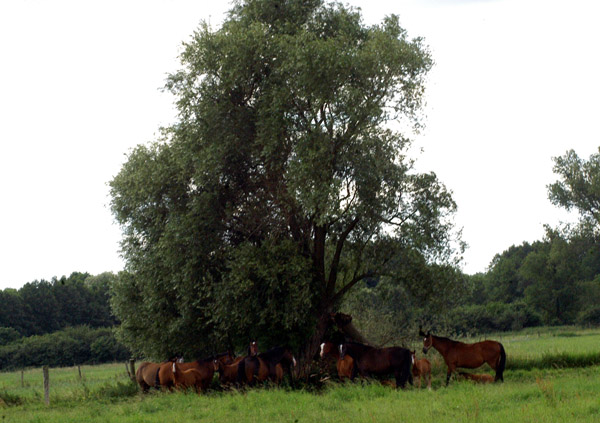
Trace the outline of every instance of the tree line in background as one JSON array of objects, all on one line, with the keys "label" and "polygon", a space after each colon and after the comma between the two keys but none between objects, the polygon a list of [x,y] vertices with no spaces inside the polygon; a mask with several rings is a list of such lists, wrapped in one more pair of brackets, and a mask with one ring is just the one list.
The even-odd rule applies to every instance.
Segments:
[{"label": "tree line in background", "polygon": [[451,296],[440,296],[445,306],[433,309],[434,303],[418,304],[407,290],[385,278],[365,284],[353,293],[344,306],[344,310],[353,314],[360,329],[371,333],[372,338],[380,342],[409,333],[406,322],[417,322],[423,325],[431,325],[450,334],[462,335],[512,330],[541,325],[569,325],[600,326],[600,147],[597,153],[584,160],[572,150],[555,159],[554,171],[559,180],[548,186],[548,197],[553,204],[578,213],[580,221],[555,228],[547,226],[544,239],[511,247],[495,256],[486,272],[473,275],[460,275],[454,279],[455,290]]},{"label": "tree line in background", "polygon": [[54,278],[50,281],[41,280],[28,283],[19,289],[7,289],[0,291],[0,369],[7,369],[46,365],[55,366],[65,366],[77,364],[98,363],[125,359],[131,355],[128,349],[114,337],[113,328],[118,323],[111,311],[109,299],[109,291],[117,275],[108,272],[93,276],[87,273],[74,272],[68,277]]}]

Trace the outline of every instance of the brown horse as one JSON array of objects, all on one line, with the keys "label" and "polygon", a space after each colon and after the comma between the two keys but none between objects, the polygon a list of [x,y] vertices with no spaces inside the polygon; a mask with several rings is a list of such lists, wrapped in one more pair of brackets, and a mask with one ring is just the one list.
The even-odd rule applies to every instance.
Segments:
[{"label": "brown horse", "polygon": [[476,383],[490,383],[494,382],[494,378],[491,375],[487,374],[473,374],[465,372],[459,372],[459,375],[464,378],[472,381]]},{"label": "brown horse", "polygon": [[237,382],[238,368],[239,362],[245,358],[243,357],[237,357],[232,363],[226,364],[220,361],[218,363],[219,378],[222,385],[231,384]]},{"label": "brown horse", "polygon": [[411,364],[410,350],[400,347],[376,348],[362,344],[350,342],[340,345],[340,358],[343,359],[346,355],[350,355],[354,360],[355,364],[354,369],[353,376],[358,372],[361,376],[378,375],[385,375],[393,373],[396,380],[396,387],[405,388],[406,382],[410,380],[412,385]]},{"label": "brown horse", "polygon": [[194,368],[184,369],[183,363],[179,363],[176,361],[171,363],[171,372],[172,382],[175,387],[179,389],[183,389],[194,388],[198,392],[205,391],[209,388],[213,378],[214,372],[218,370],[219,362],[216,358],[211,360],[207,360]]},{"label": "brown horse", "polygon": [[215,358],[209,358],[202,360],[197,360],[193,362],[181,363],[177,360],[161,364],[158,373],[158,379],[160,387],[166,388],[170,390],[176,385],[174,372],[176,363],[180,372],[184,372],[188,370],[197,370],[203,377],[207,377],[210,373],[210,381],[215,371],[218,367],[219,360]]},{"label": "brown horse", "polygon": [[414,378],[419,377],[419,384],[418,388],[420,389],[422,384],[422,378],[426,379],[428,389],[431,390],[431,365],[429,361],[424,358],[417,360],[416,355],[416,351],[411,351],[412,370],[412,374]]},{"label": "brown horse", "polygon": [[477,368],[486,363],[496,372],[495,381],[503,381],[503,372],[505,368],[506,360],[506,356],[504,348],[502,344],[496,341],[488,340],[471,344],[464,343],[452,340],[447,338],[435,336],[430,333],[425,334],[421,329],[419,335],[424,337],[423,344],[423,352],[426,353],[432,347],[436,349],[443,357],[448,368],[447,372],[446,385],[447,386],[452,373],[458,368],[465,368],[472,369]]},{"label": "brown horse", "polygon": [[269,379],[275,383],[280,383],[285,373],[289,374],[291,386],[293,383],[293,379],[291,367],[296,365],[296,361],[290,348],[284,347],[274,347],[268,351],[254,356],[247,356],[238,363],[238,382],[244,382],[251,384]]},{"label": "brown horse", "polygon": [[147,392],[149,388],[153,387],[160,388],[160,383],[158,375],[160,367],[162,363],[144,362],[141,363],[136,372],[136,380],[137,382],[144,392]]},{"label": "brown horse", "polygon": [[330,357],[336,360],[336,369],[339,377],[342,382],[345,378],[352,379],[352,375],[354,364],[354,360],[350,355],[346,355],[343,359],[340,358],[340,354],[339,347],[332,342],[326,342],[321,344],[320,355],[321,359],[325,360]]}]

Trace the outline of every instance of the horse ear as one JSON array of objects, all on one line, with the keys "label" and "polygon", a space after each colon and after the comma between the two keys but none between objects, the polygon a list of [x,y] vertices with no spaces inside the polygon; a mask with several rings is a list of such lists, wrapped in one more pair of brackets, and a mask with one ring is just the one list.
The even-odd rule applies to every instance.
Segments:
[{"label": "horse ear", "polygon": [[423,332],[421,327],[419,327],[419,336],[423,337],[426,336],[428,336]]}]

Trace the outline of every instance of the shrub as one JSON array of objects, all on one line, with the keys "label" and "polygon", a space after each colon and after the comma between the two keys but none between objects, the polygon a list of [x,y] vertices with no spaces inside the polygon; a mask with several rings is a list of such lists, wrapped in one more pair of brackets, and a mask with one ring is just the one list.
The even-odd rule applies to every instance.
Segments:
[{"label": "shrub", "polygon": [[95,364],[126,359],[131,355],[125,347],[116,340],[111,329],[93,329],[83,326],[75,328],[70,328],[50,334],[22,338],[21,342],[0,346],[0,369],[5,370],[27,367],[36,367],[47,365],[54,367],[69,366],[81,364]]},{"label": "shrub", "polygon": [[600,326],[600,306],[594,306],[581,311],[578,315],[577,320],[578,324],[585,326]]}]

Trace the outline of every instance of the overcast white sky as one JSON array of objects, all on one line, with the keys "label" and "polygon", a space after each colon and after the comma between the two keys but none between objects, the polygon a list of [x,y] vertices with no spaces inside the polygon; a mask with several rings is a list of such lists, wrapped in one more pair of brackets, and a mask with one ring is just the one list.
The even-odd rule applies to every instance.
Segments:
[{"label": "overcast white sky", "polygon": [[[181,42],[187,40],[203,18],[218,27],[230,2],[179,0],[2,0],[0,10],[0,288],[19,287],[31,281],[82,272],[119,271],[124,266],[119,256],[120,231],[110,212],[107,182],[118,172],[132,146],[154,140],[158,128],[173,122],[175,113],[170,95],[160,91],[167,73],[177,70]],[[463,238],[469,245],[464,270],[469,273],[484,271],[494,256],[514,244],[542,239],[544,223],[555,225],[567,216],[547,201],[546,185],[556,180],[550,159],[572,148],[586,158],[600,146],[599,112],[600,86],[600,28],[597,1],[505,0],[353,0],[348,3],[361,7],[366,24],[379,23],[385,14],[396,13],[411,36],[424,36],[436,62],[427,86],[426,129],[416,138],[415,149],[424,148],[419,158],[419,170],[433,170],[452,191],[459,208],[456,220],[464,229]]]}]

